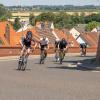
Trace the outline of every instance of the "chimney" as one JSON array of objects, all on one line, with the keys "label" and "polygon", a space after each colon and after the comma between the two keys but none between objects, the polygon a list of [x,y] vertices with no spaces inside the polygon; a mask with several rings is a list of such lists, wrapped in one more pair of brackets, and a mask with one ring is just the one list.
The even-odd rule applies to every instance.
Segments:
[{"label": "chimney", "polygon": [[9,24],[6,24],[5,31],[5,37],[7,40],[10,45],[10,28]]}]

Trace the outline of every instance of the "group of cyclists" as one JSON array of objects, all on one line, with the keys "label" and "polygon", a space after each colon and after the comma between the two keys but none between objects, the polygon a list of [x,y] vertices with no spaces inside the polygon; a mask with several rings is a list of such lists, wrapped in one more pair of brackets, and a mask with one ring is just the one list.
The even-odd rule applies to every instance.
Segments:
[{"label": "group of cyclists", "polygon": [[[24,56],[27,63],[27,59],[29,55],[31,50],[31,46],[34,45],[34,51],[36,47],[39,42],[40,53],[41,57],[40,58],[40,65],[42,63],[43,65],[44,61],[44,60],[47,56],[47,51],[49,48],[49,44],[48,46],[49,42],[48,37],[47,39],[44,35],[44,37],[39,40],[41,41],[36,41],[33,37],[33,35],[31,31],[30,30],[28,31],[27,32],[25,37],[21,39],[20,43],[22,47],[21,53],[20,56],[19,61],[20,63],[23,59],[23,55]],[[61,62],[59,63],[62,64],[62,60],[64,59],[65,54],[68,49],[68,43],[65,39],[65,38],[60,39],[62,40],[56,39],[55,42],[54,46],[55,48],[55,55],[56,61],[57,61]],[[82,47],[81,44],[80,47]]]}]

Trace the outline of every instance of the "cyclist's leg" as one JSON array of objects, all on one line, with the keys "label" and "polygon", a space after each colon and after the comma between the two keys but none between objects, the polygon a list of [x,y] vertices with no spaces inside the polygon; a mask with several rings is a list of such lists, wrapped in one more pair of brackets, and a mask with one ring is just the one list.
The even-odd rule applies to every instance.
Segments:
[{"label": "cyclist's leg", "polygon": [[63,59],[64,59],[66,52],[65,48],[63,51]]},{"label": "cyclist's leg", "polygon": [[65,54],[65,50],[63,48],[62,53],[62,61],[64,58]]},{"label": "cyclist's leg", "polygon": [[83,47],[82,49],[81,47],[81,57],[83,55],[84,51]]},{"label": "cyclist's leg", "polygon": [[63,56],[63,50],[61,48],[59,51],[59,58],[60,64],[62,64]]},{"label": "cyclist's leg", "polygon": [[43,57],[43,51],[45,50],[41,49],[40,50],[40,58],[42,61]]},{"label": "cyclist's leg", "polygon": [[84,57],[86,54],[86,48],[84,48]]},{"label": "cyclist's leg", "polygon": [[59,50],[59,56],[61,60],[62,58],[62,49]]},{"label": "cyclist's leg", "polygon": [[21,60],[22,58],[22,57],[25,53],[25,47],[24,45],[21,51],[20,58]]},{"label": "cyclist's leg", "polygon": [[44,50],[40,49],[40,58],[41,56],[43,52],[43,51]]},{"label": "cyclist's leg", "polygon": [[27,49],[26,52],[25,56],[27,59],[30,54],[31,48],[29,47],[25,48]]},{"label": "cyclist's leg", "polygon": [[44,50],[45,59],[47,56],[47,50]]},{"label": "cyclist's leg", "polygon": [[58,62],[59,60],[59,50],[57,48],[55,52],[55,57]]},{"label": "cyclist's leg", "polygon": [[57,49],[55,47],[55,59],[57,59]]},{"label": "cyclist's leg", "polygon": [[41,49],[40,56],[40,64],[43,64],[44,63],[43,59],[44,61],[44,51],[45,50]]}]

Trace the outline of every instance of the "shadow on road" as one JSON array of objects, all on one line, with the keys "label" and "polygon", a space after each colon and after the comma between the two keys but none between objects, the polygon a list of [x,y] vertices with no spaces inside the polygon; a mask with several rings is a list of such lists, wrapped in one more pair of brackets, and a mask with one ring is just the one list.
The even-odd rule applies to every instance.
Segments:
[{"label": "shadow on road", "polygon": [[87,71],[92,71],[90,69],[79,67],[73,67],[65,66],[62,66],[58,67],[47,67],[50,69],[63,69],[70,70],[74,70]]},{"label": "shadow on road", "polygon": [[[96,64],[93,63],[95,62],[95,58],[89,58],[87,57],[86,59],[83,59],[83,60],[77,60],[76,58],[75,60],[68,60],[68,61],[66,61],[65,60],[63,61],[64,65],[62,65],[58,67],[57,65],[56,67],[47,67],[51,69],[68,69],[68,70],[81,70],[81,71],[90,71],[95,69],[89,68],[89,67],[96,67]],[[81,67],[81,66],[78,66],[78,64],[81,64],[83,66],[83,65],[86,66],[86,67]],[[54,64],[58,64],[59,62],[55,62],[55,61],[53,61]],[[67,64],[65,65],[65,64]],[[74,67],[75,66],[75,67]],[[88,67],[87,67],[88,66]]]},{"label": "shadow on road", "polygon": [[[31,69],[27,69],[29,68],[25,69],[25,71],[31,71]],[[21,71],[23,70],[13,69],[17,71]]]}]

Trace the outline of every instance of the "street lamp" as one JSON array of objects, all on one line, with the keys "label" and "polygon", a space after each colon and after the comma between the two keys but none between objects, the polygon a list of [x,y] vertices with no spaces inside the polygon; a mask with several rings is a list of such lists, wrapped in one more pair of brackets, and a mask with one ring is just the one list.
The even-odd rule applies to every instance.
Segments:
[{"label": "street lamp", "polygon": [[96,58],[97,64],[100,64],[100,26],[97,27],[97,32],[99,33],[99,37],[97,50]]}]

